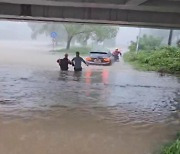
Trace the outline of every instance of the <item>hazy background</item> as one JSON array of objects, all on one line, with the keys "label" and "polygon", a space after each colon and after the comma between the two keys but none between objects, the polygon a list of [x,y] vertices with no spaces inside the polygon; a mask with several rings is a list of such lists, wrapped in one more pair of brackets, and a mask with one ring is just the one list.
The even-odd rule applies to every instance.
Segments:
[{"label": "hazy background", "polygon": [[[27,23],[25,22],[0,21],[0,154],[10,154],[14,153],[23,154],[56,154],[60,153],[65,154],[118,154],[120,150],[124,154],[137,154],[152,153],[173,138],[180,127],[179,122],[178,109],[176,110],[175,105],[178,106],[176,97],[179,93],[179,79],[172,75],[162,76],[157,73],[140,71],[134,69],[120,58],[120,62],[115,63],[111,66],[85,66],[83,63],[83,73],[74,73],[72,66],[69,66],[69,72],[63,72],[59,71],[59,65],[56,60],[63,57],[65,52],[60,50],[66,48],[67,36],[63,29],[59,34],[60,38],[57,47],[59,50],[52,50],[52,39],[50,38],[51,28],[46,35],[44,34],[38,35],[37,39],[32,39],[32,32]],[[117,47],[121,48],[122,52],[126,52],[131,41],[136,41],[139,32],[139,28],[127,27],[118,27],[116,36],[98,44],[92,35],[89,45],[96,44],[108,46],[108,42],[112,52]],[[147,29],[142,28],[141,36],[145,34],[163,38],[163,43],[167,46],[169,30]],[[76,42],[72,42],[70,59],[75,56],[75,50],[72,51],[75,45],[83,48],[82,53],[85,49],[76,37]],[[101,31],[103,28],[99,27],[98,31],[103,36],[107,30]],[[173,37],[174,46],[179,35]],[[35,30],[39,29],[39,25],[35,24]],[[82,30],[76,24],[76,30]]]},{"label": "hazy background", "polygon": [[[38,36],[36,40],[33,40],[31,37],[32,32],[30,28],[29,27],[27,22],[15,21],[0,21],[0,40],[2,44],[2,41],[11,41],[35,42],[39,42],[37,43],[46,45],[51,44],[51,40],[50,35],[48,36],[42,35]],[[127,48],[131,41],[135,41],[136,40],[139,33],[139,28],[133,27],[120,27],[116,37],[115,40],[115,45],[119,47],[122,47]],[[155,29],[145,28],[141,28],[141,37],[143,34],[152,35],[158,37],[162,37],[163,39],[163,43],[166,45],[168,41],[169,29]],[[180,37],[180,31],[176,30],[175,32],[174,30],[173,41],[173,45],[175,45],[177,41]]]}]

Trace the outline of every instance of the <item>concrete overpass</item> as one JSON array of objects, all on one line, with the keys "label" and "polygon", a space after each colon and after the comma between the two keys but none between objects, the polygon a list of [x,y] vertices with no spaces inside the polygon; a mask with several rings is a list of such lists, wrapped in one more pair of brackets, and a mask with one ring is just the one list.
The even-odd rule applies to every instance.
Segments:
[{"label": "concrete overpass", "polygon": [[140,26],[155,27],[160,27],[175,28],[180,29],[180,0],[0,0],[0,19],[10,19],[31,20],[54,21],[62,21],[79,22],[98,23],[102,23],[124,25]]}]

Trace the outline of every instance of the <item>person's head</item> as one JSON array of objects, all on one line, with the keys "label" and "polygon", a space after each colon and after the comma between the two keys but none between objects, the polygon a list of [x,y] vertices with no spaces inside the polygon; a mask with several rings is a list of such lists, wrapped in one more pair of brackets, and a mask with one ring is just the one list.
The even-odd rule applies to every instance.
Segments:
[{"label": "person's head", "polygon": [[68,58],[68,54],[66,52],[65,57],[66,58]]},{"label": "person's head", "polygon": [[76,55],[76,57],[79,57],[80,54],[77,50]]},{"label": "person's head", "polygon": [[116,48],[116,51],[118,51],[118,48]]}]

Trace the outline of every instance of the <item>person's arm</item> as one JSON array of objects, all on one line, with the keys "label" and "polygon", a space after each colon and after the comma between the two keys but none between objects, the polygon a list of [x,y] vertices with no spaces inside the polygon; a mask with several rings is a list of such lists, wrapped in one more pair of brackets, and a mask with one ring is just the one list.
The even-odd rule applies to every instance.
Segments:
[{"label": "person's arm", "polygon": [[81,57],[82,62],[86,65],[88,66],[88,65],[84,59],[82,58]]},{"label": "person's arm", "polygon": [[59,65],[61,61],[61,59],[58,59],[57,62]]},{"label": "person's arm", "polygon": [[68,58],[68,64],[72,65],[72,63]]},{"label": "person's arm", "polygon": [[72,66],[75,66],[74,61],[75,60],[74,57],[71,61]]}]

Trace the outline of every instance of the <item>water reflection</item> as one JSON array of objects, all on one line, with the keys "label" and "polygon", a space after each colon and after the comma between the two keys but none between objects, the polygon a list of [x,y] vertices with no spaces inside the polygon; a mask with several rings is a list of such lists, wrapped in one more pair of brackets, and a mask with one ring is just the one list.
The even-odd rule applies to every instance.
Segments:
[{"label": "water reflection", "polygon": [[58,80],[63,81],[71,81],[72,77],[74,81],[80,81],[82,77],[82,72],[67,71],[60,71]]},{"label": "water reflection", "polygon": [[86,84],[90,85],[91,83],[92,75],[92,71],[93,70],[89,69],[85,72]]},{"label": "water reflection", "polygon": [[109,82],[108,83],[109,75],[109,71],[105,69],[103,69],[102,74],[102,80],[104,84],[108,84]]},{"label": "water reflection", "polygon": [[44,49],[31,46],[28,50],[24,49],[14,49],[14,45],[5,44],[1,44],[0,57],[0,154],[152,154],[157,149],[159,149],[159,145],[166,143],[173,137],[180,128],[179,121],[180,117],[179,113],[180,79],[174,76],[161,76],[157,73],[136,71],[120,62],[110,67],[89,67],[84,69],[82,73],[75,74],[72,68],[66,72],[59,72],[56,62],[59,53],[53,55]]},{"label": "water reflection", "polygon": [[80,71],[76,72],[75,71],[73,75],[74,77],[74,81],[80,81],[82,76],[82,72]]},{"label": "water reflection", "polygon": [[67,81],[68,80],[68,76],[69,72],[67,71],[60,71],[58,80]]},{"label": "water reflection", "polygon": [[109,82],[109,71],[108,69],[104,69],[97,71],[92,71],[92,69],[87,69],[85,73],[86,83],[89,84],[97,82],[98,83],[108,84]]},{"label": "water reflection", "polygon": [[[161,143],[165,142],[169,137],[174,135],[179,126],[179,116],[177,108],[173,105],[180,100],[175,101],[179,95],[179,82],[175,77],[167,76],[160,77],[157,73],[147,73],[130,70],[130,71],[113,70],[115,66],[111,68],[105,67],[90,67],[80,72],[69,71],[61,72],[55,70],[31,69],[33,68],[25,69],[8,67],[1,70],[0,79],[0,123],[1,135],[0,144],[0,153],[12,154],[12,152],[8,147],[9,140],[13,136],[4,135],[11,132],[20,138],[17,142],[19,146],[12,145],[13,149],[24,149],[17,154],[23,154],[25,148],[28,144],[32,146],[30,152],[36,154],[46,153],[41,149],[55,149],[52,154],[58,153],[60,150],[64,154],[82,154],[86,153],[103,154],[115,154],[123,151],[124,154],[130,154],[134,153],[141,154],[148,153],[154,151],[155,147]],[[8,119],[20,119],[20,121],[14,121],[8,125],[4,124]],[[37,143],[32,137],[34,133],[39,139]],[[54,145],[54,148],[49,146],[49,138]],[[24,146],[20,146],[21,140],[25,140],[27,136],[26,142],[23,142]],[[28,124],[24,123],[21,119],[28,120]],[[40,142],[46,145],[41,148]],[[28,131],[32,133],[28,137]],[[62,146],[62,142],[68,147]],[[54,131],[54,135],[50,133]],[[36,143],[37,147],[32,143]],[[90,144],[92,148],[88,148]]]}]

